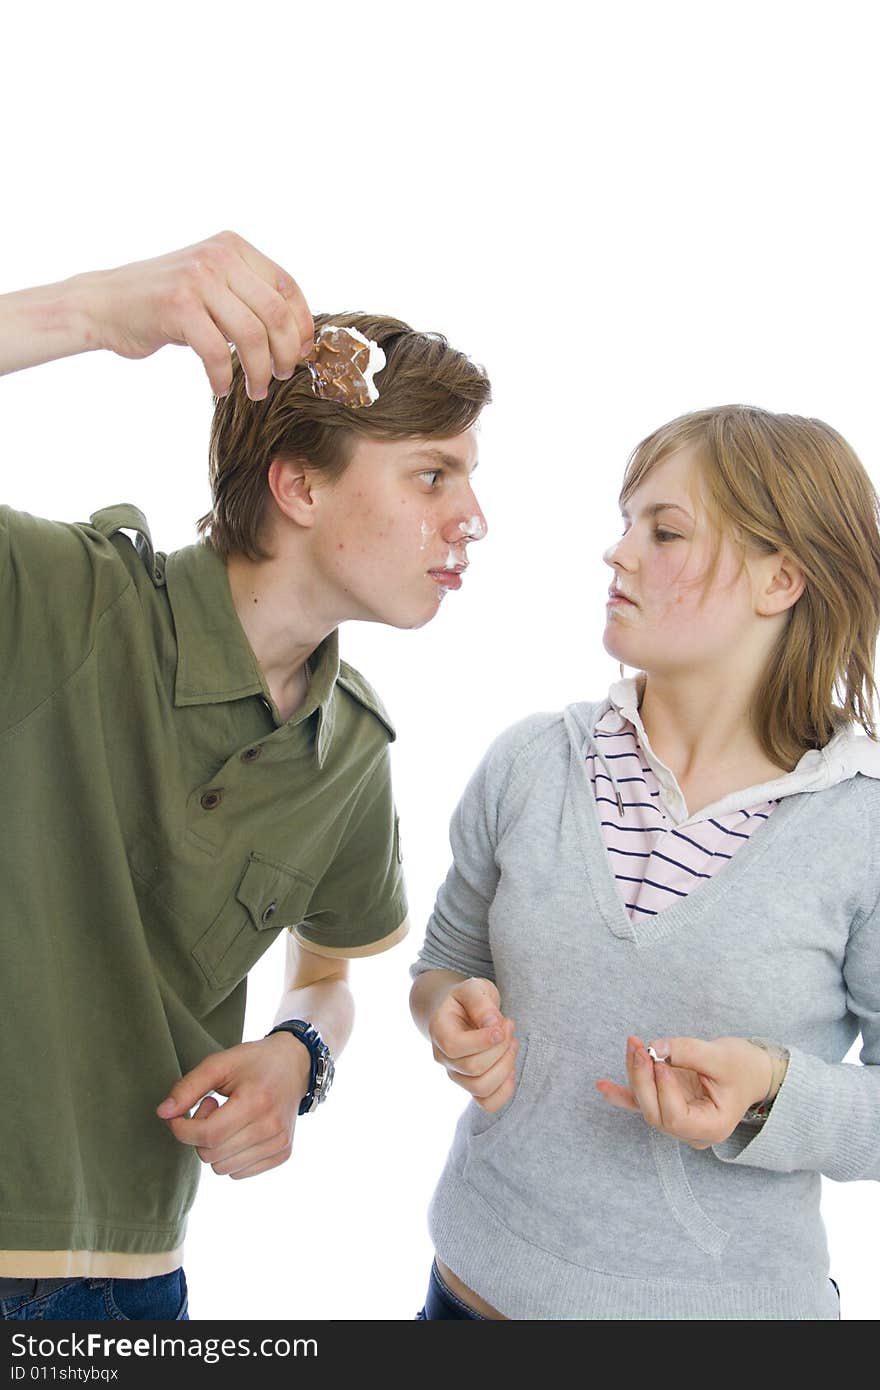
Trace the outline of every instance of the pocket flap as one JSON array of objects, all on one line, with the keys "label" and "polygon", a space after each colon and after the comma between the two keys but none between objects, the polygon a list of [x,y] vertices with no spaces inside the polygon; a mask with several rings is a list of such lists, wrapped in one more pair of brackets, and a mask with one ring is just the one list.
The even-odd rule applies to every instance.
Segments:
[{"label": "pocket flap", "polygon": [[[238,901],[247,909],[255,928],[259,931],[298,925],[311,895],[312,881],[299,871],[272,861],[257,853],[252,853],[235,895]],[[288,912],[294,915],[287,921]]]},{"label": "pocket flap", "polygon": [[210,984],[218,989],[236,985],[269,946],[277,933],[285,927],[298,925],[304,918],[314,889],[314,881],[299,871],[254,852],[250,855],[237,888],[193,948],[192,953]]}]

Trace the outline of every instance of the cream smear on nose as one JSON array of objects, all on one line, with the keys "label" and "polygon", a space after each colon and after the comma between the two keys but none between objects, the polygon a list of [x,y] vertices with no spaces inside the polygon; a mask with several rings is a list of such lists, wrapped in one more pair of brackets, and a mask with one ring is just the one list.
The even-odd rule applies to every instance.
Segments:
[{"label": "cream smear on nose", "polygon": [[462,535],[470,539],[477,540],[482,539],[486,532],[485,524],[479,517],[475,515],[465,522],[460,522],[458,528]]}]

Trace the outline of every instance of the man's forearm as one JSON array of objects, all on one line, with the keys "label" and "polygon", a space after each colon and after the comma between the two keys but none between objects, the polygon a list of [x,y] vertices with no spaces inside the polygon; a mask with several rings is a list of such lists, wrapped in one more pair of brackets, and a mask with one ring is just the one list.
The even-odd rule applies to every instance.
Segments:
[{"label": "man's forearm", "polygon": [[313,1024],[327,1044],[334,1059],[341,1053],[351,1035],[354,1019],[354,1000],[347,982],[344,978],[319,981],[289,990],[282,996],[275,1018],[276,1024],[297,1017]]},{"label": "man's forearm", "polygon": [[78,276],[64,281],[0,296],[0,374],[5,374],[50,361],[96,349],[101,346],[89,312],[88,276]]}]

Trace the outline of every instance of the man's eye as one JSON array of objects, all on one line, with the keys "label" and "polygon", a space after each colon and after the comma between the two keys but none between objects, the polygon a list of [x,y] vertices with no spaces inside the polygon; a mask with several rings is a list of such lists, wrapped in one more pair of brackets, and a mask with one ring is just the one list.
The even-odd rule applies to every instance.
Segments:
[{"label": "man's eye", "polygon": [[440,470],[431,470],[429,471],[422,472],[417,476],[421,479],[426,481],[429,487],[433,488],[441,475]]}]

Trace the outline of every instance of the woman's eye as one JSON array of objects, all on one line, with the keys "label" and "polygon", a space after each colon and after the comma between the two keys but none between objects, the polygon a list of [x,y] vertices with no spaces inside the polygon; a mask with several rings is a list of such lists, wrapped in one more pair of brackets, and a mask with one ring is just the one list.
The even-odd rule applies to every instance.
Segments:
[{"label": "woman's eye", "polygon": [[672,541],[682,538],[676,533],[672,533],[662,529],[657,529],[654,534],[656,539],[661,542]]},{"label": "woman's eye", "polygon": [[431,470],[429,471],[422,472],[417,476],[422,480],[426,481],[429,487],[433,488],[441,475],[439,470]]}]

